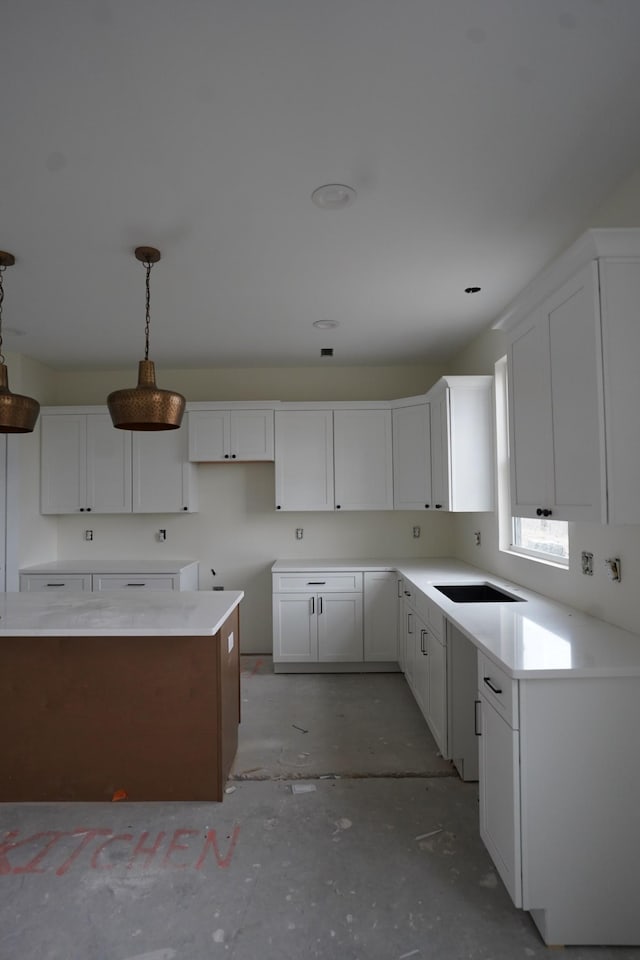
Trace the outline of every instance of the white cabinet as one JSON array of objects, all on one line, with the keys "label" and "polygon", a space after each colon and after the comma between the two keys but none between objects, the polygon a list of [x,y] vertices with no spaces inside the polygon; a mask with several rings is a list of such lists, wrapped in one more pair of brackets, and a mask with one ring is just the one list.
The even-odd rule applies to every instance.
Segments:
[{"label": "white cabinet", "polygon": [[313,571],[303,574],[273,574],[273,648],[274,668],[277,672],[288,669],[297,664],[350,663],[362,663],[363,654],[362,573],[343,573]]},{"label": "white cabinet", "polygon": [[543,516],[572,521],[601,521],[606,513],[602,403],[600,319],[597,264],[591,263],[544,302],[527,320],[512,331],[508,357],[511,486],[513,515],[526,517]]},{"label": "white cabinet", "polygon": [[24,569],[20,573],[20,591],[57,593],[117,590],[139,591],[144,590],[198,590],[198,562],[175,561],[169,560],[161,564],[156,563],[129,565],[114,563],[102,563],[99,570],[87,563],[72,564],[67,561],[55,561]]},{"label": "white cabinet", "polygon": [[19,583],[20,592],[47,592],[52,594],[61,593],[90,592],[92,588],[92,578],[90,574],[78,574],[56,575],[36,574],[26,575],[21,573]]},{"label": "white cabinet", "polygon": [[274,460],[274,416],[273,409],[221,409],[215,408],[203,409],[199,407],[188,411],[189,460],[197,462],[260,461]]},{"label": "white cabinet", "polygon": [[431,509],[447,511],[491,511],[493,507],[493,377],[485,376],[471,377],[442,377],[427,394],[430,410],[431,450]]},{"label": "white cabinet", "polygon": [[183,430],[158,432],[135,432],[132,438],[133,495],[133,513],[165,513],[192,512],[197,510],[197,497],[194,469],[187,459],[187,433]]},{"label": "white cabinet", "polygon": [[334,435],[335,510],[373,510],[393,508],[393,483],[391,411],[387,409],[338,409],[333,413]]},{"label": "white cabinet", "polygon": [[429,509],[432,503],[431,476],[430,405],[422,401],[392,408],[393,449],[393,473],[394,509],[417,510]]},{"label": "white cabinet", "polygon": [[396,610],[397,576],[394,572],[384,571],[364,571],[364,661],[398,662],[398,636]]},{"label": "white cabinet", "polygon": [[87,512],[104,513],[130,512],[132,483],[131,464],[131,438],[127,432],[114,429],[108,413],[74,413],[50,415],[43,412],[41,419],[41,513],[48,514]]},{"label": "white cabinet", "polygon": [[393,487],[391,410],[378,408],[366,409],[296,409],[276,410],[275,417],[276,510],[358,510],[391,509],[393,505]]},{"label": "white cabinet", "polygon": [[186,459],[186,432],[181,430],[162,432],[133,432],[114,429],[108,412],[100,409],[77,411],[66,407],[63,411],[43,411],[41,418],[41,513],[48,514],[157,512],[166,513],[197,509],[192,469]]},{"label": "white cabinet", "polygon": [[301,510],[325,511],[334,509],[333,434],[333,415],[331,410],[325,409],[307,410],[278,410],[275,414],[275,477],[276,509],[284,511]]},{"label": "white cabinet", "polygon": [[636,413],[640,407],[640,379],[637,375],[637,358],[640,354],[640,325],[636,314],[640,291],[640,230],[636,229],[590,230],[528,286],[497,325],[509,330],[508,372],[512,510],[515,516],[550,516],[558,520],[640,524],[640,421]]}]

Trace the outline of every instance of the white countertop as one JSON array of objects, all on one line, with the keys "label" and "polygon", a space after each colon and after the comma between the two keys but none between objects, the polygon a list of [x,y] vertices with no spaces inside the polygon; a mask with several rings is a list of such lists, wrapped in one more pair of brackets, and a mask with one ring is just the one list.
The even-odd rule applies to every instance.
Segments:
[{"label": "white countertop", "polygon": [[83,574],[96,574],[171,575],[178,574],[190,566],[199,562],[189,559],[178,559],[170,557],[166,559],[147,560],[143,559],[92,560],[88,559],[79,560],[59,560],[46,562],[28,566],[20,569],[20,574],[48,574],[60,575]]},{"label": "white countertop", "polygon": [[148,591],[132,594],[129,590],[104,593],[69,593],[53,596],[48,593],[0,593],[0,638],[11,636],[210,636],[215,634],[244,596],[243,591]]},{"label": "white countertop", "polygon": [[[305,571],[395,570],[437,605],[448,619],[462,631],[479,649],[516,679],[624,676],[640,676],[640,636],[609,624],[468,564],[446,558],[420,560],[280,560],[271,567],[274,573]],[[476,603],[465,604],[453,602],[435,588],[434,584],[463,583],[471,581],[489,582],[522,598],[524,602]]]}]

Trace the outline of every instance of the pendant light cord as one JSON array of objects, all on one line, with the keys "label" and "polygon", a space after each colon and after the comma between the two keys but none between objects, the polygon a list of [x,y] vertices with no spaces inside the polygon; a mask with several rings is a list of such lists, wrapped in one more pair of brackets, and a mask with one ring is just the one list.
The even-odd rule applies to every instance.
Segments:
[{"label": "pendant light cord", "polygon": [[[153,264],[149,261],[146,261],[146,310],[145,333],[145,361],[148,361],[149,349],[149,339],[150,317],[150,273]],[[1,348],[1,337],[0,339],[0,350]]]},{"label": "pendant light cord", "polygon": [[6,269],[6,265],[0,265],[0,364],[5,364],[5,357],[3,351],[2,324],[2,312],[4,297],[4,273]]}]

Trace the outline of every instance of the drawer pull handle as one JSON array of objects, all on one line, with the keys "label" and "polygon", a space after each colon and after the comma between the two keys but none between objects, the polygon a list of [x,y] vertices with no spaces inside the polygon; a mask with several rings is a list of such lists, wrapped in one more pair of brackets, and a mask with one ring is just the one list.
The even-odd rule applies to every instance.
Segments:
[{"label": "drawer pull handle", "polygon": [[421,629],[421,652],[423,655],[427,655],[427,651],[425,648],[426,639],[427,633],[427,629]]},{"label": "drawer pull handle", "polygon": [[144,583],[127,583],[126,587],[143,587],[147,585]]},{"label": "drawer pull handle", "polygon": [[309,581],[308,580],[307,585],[325,585],[327,581]]},{"label": "drawer pull handle", "polygon": [[478,706],[481,706],[481,700],[474,700],[474,732],[476,736],[481,736],[481,731],[478,724]]},{"label": "drawer pull handle", "polygon": [[49,587],[64,587],[66,584],[62,582],[60,583],[47,583],[46,586]]},{"label": "drawer pull handle", "polygon": [[402,580],[398,580],[397,582],[398,586],[398,598],[401,598],[403,593],[402,586]]},{"label": "drawer pull handle", "polygon": [[319,615],[323,614],[323,601],[322,597],[318,597],[318,613]]},{"label": "drawer pull handle", "polygon": [[490,677],[484,677],[484,683],[488,686],[490,690],[496,694],[502,694],[502,688],[496,687],[492,682]]}]

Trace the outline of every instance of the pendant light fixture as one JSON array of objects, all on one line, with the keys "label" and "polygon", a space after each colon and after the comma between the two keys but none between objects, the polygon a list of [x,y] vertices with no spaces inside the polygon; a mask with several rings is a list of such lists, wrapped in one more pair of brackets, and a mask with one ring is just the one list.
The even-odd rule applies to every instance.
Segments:
[{"label": "pendant light fixture", "polygon": [[28,433],[33,431],[36,423],[40,407],[38,402],[34,399],[26,396],[11,393],[8,384],[8,373],[3,351],[2,336],[2,312],[4,297],[4,273],[7,267],[15,264],[15,257],[8,252],[0,251],[0,433],[6,434],[13,433]]},{"label": "pendant light fixture", "polygon": [[143,246],[135,249],[135,258],[146,266],[146,313],[145,336],[145,359],[139,362],[138,383],[135,388],[115,391],[108,396],[107,405],[115,428],[139,431],[155,431],[176,429],[180,427],[186,403],[185,397],[178,393],[160,389],[156,386],[154,363],[148,359],[149,347],[150,303],[150,274],[152,266],[161,259],[160,251],[152,247]]}]

